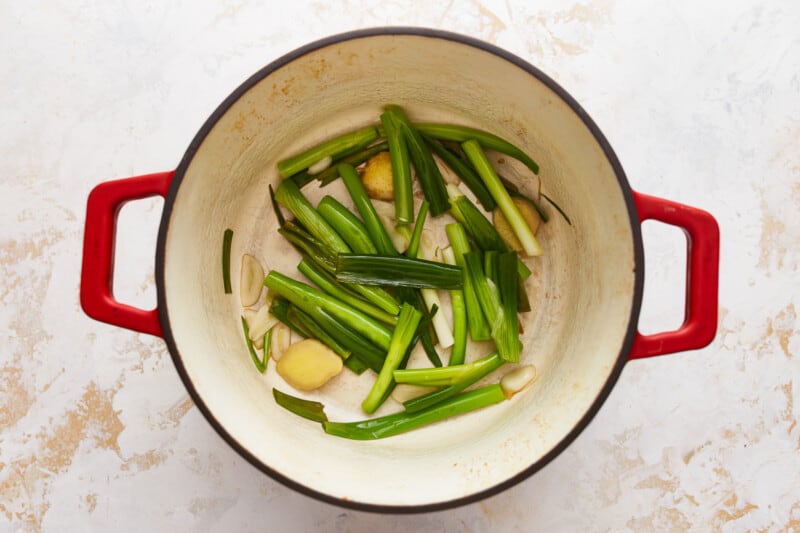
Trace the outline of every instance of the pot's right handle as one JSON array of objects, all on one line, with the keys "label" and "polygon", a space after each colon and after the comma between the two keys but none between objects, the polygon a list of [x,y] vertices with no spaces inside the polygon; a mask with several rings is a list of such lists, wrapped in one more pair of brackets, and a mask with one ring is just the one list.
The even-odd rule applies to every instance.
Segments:
[{"label": "pot's right handle", "polygon": [[678,330],[647,335],[643,335],[637,331],[629,358],[634,359],[660,355],[701,348],[708,345],[714,338],[717,328],[719,257],[720,236],[717,222],[708,212],[668,200],[634,192],[634,198],[641,222],[651,219],[679,227],[685,231],[687,241],[686,305],[684,322]]},{"label": "pot's right handle", "polygon": [[157,309],[147,310],[139,309],[116,300],[112,294],[115,240],[117,215],[124,204],[129,201],[158,195],[165,197],[174,172],[166,172],[109,181],[97,185],[88,196],[83,252],[80,291],[81,306],[86,314],[97,320],[129,329],[162,337],[162,331]]}]

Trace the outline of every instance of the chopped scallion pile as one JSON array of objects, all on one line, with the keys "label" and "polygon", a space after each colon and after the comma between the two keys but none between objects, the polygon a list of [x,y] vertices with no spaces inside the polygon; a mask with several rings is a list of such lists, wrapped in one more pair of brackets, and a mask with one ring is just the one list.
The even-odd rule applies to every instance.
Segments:
[{"label": "chopped scallion pile", "polygon": [[[474,388],[502,365],[521,361],[519,312],[531,310],[524,282],[537,266],[522,259],[545,252],[535,234],[539,221],[550,218],[538,200],[542,197],[572,225],[570,218],[550,197],[538,190],[537,200],[525,195],[515,183],[497,174],[486,152],[491,151],[514,157],[536,175],[540,166],[517,145],[490,132],[462,125],[417,122],[398,105],[387,105],[376,124],[349,131],[283,159],[276,165],[281,181],[275,189],[269,185],[269,199],[278,221],[278,231],[300,254],[297,270],[308,282],[271,269],[264,278],[272,323],[288,347],[289,329],[321,349],[338,373],[344,367],[359,375],[371,370],[375,381],[360,406],[370,416],[387,400],[396,384],[434,389],[404,402],[401,412],[355,422],[329,421],[320,402],[306,400],[273,388],[274,402],[299,416],[321,424],[327,434],[363,441],[388,437],[503,401],[507,395],[498,383]],[[251,341],[247,321],[242,317],[242,326],[251,358],[259,372],[264,373],[271,354],[276,360],[279,375],[303,345],[295,344],[285,359],[278,359],[282,348],[271,351],[273,327],[264,334],[262,357],[255,352],[263,329],[252,330],[259,337]],[[230,268],[232,230],[226,229],[223,240],[223,276],[225,293],[231,293]],[[314,206],[315,189],[341,178],[346,196],[324,195]],[[421,346],[433,367],[406,368],[416,347]],[[469,355],[470,340],[491,342],[482,358]],[[328,380],[334,374],[327,374],[321,380],[285,381],[306,391]],[[441,170],[447,166],[464,186],[446,185]],[[375,200],[394,200],[393,217],[385,208],[377,210]],[[449,349],[447,367],[441,364]],[[520,380],[519,389],[532,380]]]}]

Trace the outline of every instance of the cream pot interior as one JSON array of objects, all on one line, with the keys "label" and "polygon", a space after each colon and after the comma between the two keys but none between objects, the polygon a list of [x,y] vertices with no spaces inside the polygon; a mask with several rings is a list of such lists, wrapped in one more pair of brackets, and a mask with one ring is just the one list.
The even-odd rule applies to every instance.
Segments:
[{"label": "cream pot interior", "polygon": [[[638,311],[640,284],[636,271],[638,224],[621,170],[594,126],[555,84],[507,54],[465,38],[413,30],[349,34],[311,45],[265,68],[237,90],[215,113],[197,137],[177,171],[166,203],[158,254],[159,305],[165,336],[182,377],[204,414],[227,441],[255,465],[281,481],[321,499],[373,510],[434,509],[482,498],[527,476],[552,458],[582,429],[605,398],[624,362]],[[239,319],[238,268],[241,253],[253,254],[266,266],[296,276],[297,253],[276,233],[277,223],[268,198],[268,185],[277,183],[276,161],[336,134],[377,121],[382,106],[391,103],[403,105],[413,120],[453,122],[482,128],[512,140],[540,162],[544,191],[557,200],[574,221],[571,227],[556,214],[538,233],[546,255],[527,260],[535,275],[527,282],[533,310],[525,316],[523,362],[537,365],[539,381],[510,401],[397,437],[365,443],[325,435],[319,426],[280,408],[272,399],[272,386],[297,395],[275,372],[273,363],[265,375],[258,374],[245,348]],[[364,419],[359,405],[374,377],[370,371],[359,377],[347,371],[319,391],[304,396],[324,402],[330,420]],[[223,293],[220,254],[224,228],[233,228],[233,296]],[[505,160],[504,172],[532,192],[538,184],[529,170]],[[399,409],[391,399],[377,414]],[[504,368],[488,379],[496,382]]]}]

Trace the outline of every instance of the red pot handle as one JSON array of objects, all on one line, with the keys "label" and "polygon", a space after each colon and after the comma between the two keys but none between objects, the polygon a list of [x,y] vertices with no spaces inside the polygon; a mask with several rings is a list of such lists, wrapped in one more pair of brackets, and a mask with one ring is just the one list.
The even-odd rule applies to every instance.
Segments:
[{"label": "red pot handle", "polygon": [[170,171],[104,182],[98,185],[92,190],[88,198],[83,251],[80,293],[81,306],[86,314],[97,320],[129,329],[158,336],[163,336],[157,309],[143,310],[117,301],[113,295],[113,273],[116,225],[118,212],[126,202],[158,195],[165,197],[174,172]]},{"label": "red pot handle", "polygon": [[692,207],[656,197],[634,192],[634,198],[641,222],[652,219],[682,228],[686,234],[687,246],[686,306],[684,322],[678,330],[648,335],[643,335],[637,331],[629,359],[648,357],[701,348],[709,344],[715,336],[717,327],[719,257],[719,227],[712,215],[706,212]]}]

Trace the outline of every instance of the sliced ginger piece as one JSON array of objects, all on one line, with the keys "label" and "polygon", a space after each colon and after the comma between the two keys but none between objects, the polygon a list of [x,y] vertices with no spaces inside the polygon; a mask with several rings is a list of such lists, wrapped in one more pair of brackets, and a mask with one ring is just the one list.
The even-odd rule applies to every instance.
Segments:
[{"label": "sliced ginger piece", "polygon": [[[515,233],[512,227],[498,206],[493,212],[493,219],[494,225],[503,240],[508,244],[511,249],[520,253],[524,253],[524,248]],[[514,197],[512,200],[519,210],[521,215],[532,231],[535,235],[540,223],[540,216],[530,203],[520,198]]]},{"label": "sliced ginger piece", "polygon": [[341,372],[343,367],[342,359],[331,349],[316,339],[306,339],[291,345],[278,361],[276,366],[278,374],[293,387],[302,391],[309,391],[319,388]]},{"label": "sliced ginger piece", "polygon": [[371,198],[386,201],[394,201],[394,187],[391,160],[389,152],[385,151],[379,153],[368,160],[361,175],[361,179],[367,195]]}]

